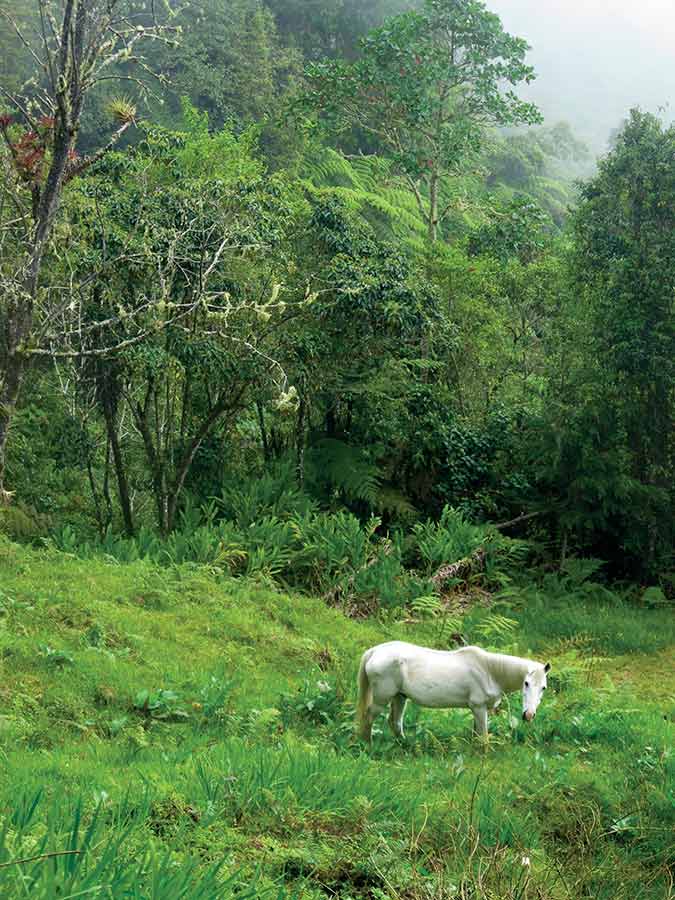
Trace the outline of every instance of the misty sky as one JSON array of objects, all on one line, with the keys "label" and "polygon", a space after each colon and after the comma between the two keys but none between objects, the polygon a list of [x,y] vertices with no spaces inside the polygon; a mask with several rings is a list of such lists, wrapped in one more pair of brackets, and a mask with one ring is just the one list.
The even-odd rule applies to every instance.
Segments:
[{"label": "misty sky", "polygon": [[667,106],[665,117],[669,122],[675,118],[675,0],[487,0],[487,7],[500,15],[506,30],[523,37],[533,46],[529,61],[536,67],[538,79],[529,91],[530,97],[538,102],[548,121],[565,118],[597,149],[601,149],[612,129],[618,125],[630,107],[637,105],[655,112],[659,106]]}]

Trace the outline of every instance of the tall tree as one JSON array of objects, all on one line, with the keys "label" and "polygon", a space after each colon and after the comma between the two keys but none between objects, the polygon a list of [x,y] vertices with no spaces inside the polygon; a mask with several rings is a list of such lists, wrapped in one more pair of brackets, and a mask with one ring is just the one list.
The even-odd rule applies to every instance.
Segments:
[{"label": "tall tree", "polygon": [[227,4],[217,0],[207,0],[198,6],[189,4],[182,9],[177,20],[183,29],[184,36],[179,47],[167,53],[162,47],[154,55],[154,66],[168,77],[167,92],[171,100],[171,112],[175,117],[181,97],[187,96],[196,107],[207,112],[212,127],[218,128],[230,120],[247,125],[254,122],[261,123],[273,113],[280,96],[301,68],[298,53],[281,45],[273,16],[261,0],[231,0]]},{"label": "tall tree", "polygon": [[73,196],[66,211],[71,230],[65,250],[78,261],[73,280],[82,285],[81,334],[67,335],[80,357],[94,362],[84,377],[96,377],[98,402],[106,422],[126,528],[133,529],[128,499],[128,477],[117,440],[119,414],[126,409],[149,476],[159,527],[165,535],[173,529],[186,483],[203,443],[217,432],[223,440],[227,426],[248,402],[253,384],[284,380],[283,371],[270,352],[272,337],[294,305],[287,301],[276,269],[283,267],[284,253],[278,250],[296,208],[295,195],[280,176],[268,176],[255,154],[255,129],[236,136],[228,129],[211,134],[206,117],[187,106],[185,130],[179,132],[141,125],[145,140],[125,154],[111,154]]},{"label": "tall tree", "polygon": [[675,505],[674,480],[675,447],[672,425],[675,408],[675,126],[666,127],[653,115],[634,110],[618,135],[611,153],[600,162],[598,174],[583,187],[581,205],[574,219],[578,287],[590,311],[593,349],[603,366],[602,401],[626,434],[630,461],[630,474],[642,488],[641,511],[642,551],[647,568],[653,567],[660,552],[672,552]]},{"label": "tall tree", "polygon": [[308,87],[302,99],[302,107],[312,109],[335,130],[358,129],[370,136],[391,158],[417,202],[420,213],[427,224],[429,239],[435,241],[452,204],[443,205],[442,190],[450,178],[466,172],[468,163],[477,159],[487,126],[540,122],[538,108],[519,99],[512,89],[502,90],[504,83],[514,86],[534,80],[534,70],[525,63],[528,43],[505,32],[499,18],[488,11],[480,0],[426,0],[421,11],[410,11],[388,21],[385,26],[370,33],[361,43],[361,57],[352,64],[337,59],[312,65],[306,71]]},{"label": "tall tree", "polygon": [[380,26],[386,17],[400,12],[418,4],[413,0],[264,0],[275,15],[279,30],[289,44],[300,48],[306,60],[314,60],[326,57],[339,57],[352,59],[358,54],[358,40],[371,29]]},{"label": "tall tree", "polygon": [[33,42],[9,8],[0,8],[0,12],[15,34],[18,45],[24,48],[32,60],[38,90],[30,97],[3,89],[2,95],[6,110],[0,117],[0,133],[4,141],[0,187],[3,212],[11,206],[13,215],[0,219],[3,233],[0,239],[12,248],[0,269],[0,502],[8,502],[10,495],[5,488],[5,449],[38,319],[47,314],[41,307],[43,265],[66,183],[79,176],[111,149],[134,122],[135,110],[124,102],[117,107],[119,125],[109,140],[86,158],[77,158],[76,143],[85,101],[94,87],[111,76],[112,67],[121,59],[134,60],[138,44],[147,38],[160,38],[166,29],[155,23],[148,25],[147,13],[140,14],[134,4],[125,0],[38,0],[38,36]]}]

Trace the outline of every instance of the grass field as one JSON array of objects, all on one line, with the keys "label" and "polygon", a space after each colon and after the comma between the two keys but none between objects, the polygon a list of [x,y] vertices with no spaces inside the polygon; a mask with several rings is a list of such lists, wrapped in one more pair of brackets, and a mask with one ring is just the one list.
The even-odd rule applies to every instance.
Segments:
[{"label": "grass field", "polygon": [[513,589],[497,617],[473,610],[461,625],[471,642],[552,661],[549,689],[534,724],[520,722],[518,703],[491,720],[491,745],[486,752],[470,740],[470,713],[409,710],[406,742],[395,742],[381,720],[368,753],[351,736],[355,672],[363,648],[394,637],[447,647],[447,623],[441,616],[417,623],[391,613],[379,620],[350,620],[318,599],[287,595],[249,581],[223,578],[197,566],[160,568],[144,562],[125,565],[21,548],[0,539],[0,898],[90,898],[371,898],[527,900],[662,900],[673,895],[672,879],[675,789],[673,779],[673,611],[630,606],[610,595],[529,588]]}]

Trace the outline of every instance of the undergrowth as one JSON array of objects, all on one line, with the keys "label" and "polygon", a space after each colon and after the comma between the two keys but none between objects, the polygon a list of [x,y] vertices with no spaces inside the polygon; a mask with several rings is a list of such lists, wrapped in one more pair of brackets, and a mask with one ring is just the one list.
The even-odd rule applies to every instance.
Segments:
[{"label": "undergrowth", "polygon": [[379,608],[440,608],[439,586],[430,579],[441,566],[471,559],[479,549],[481,565],[464,573],[488,587],[509,582],[511,573],[519,569],[530,552],[527,543],[507,538],[488,525],[471,524],[459,510],[446,508],[438,521],[419,522],[411,527],[383,530],[381,517],[373,515],[365,521],[347,510],[321,511],[313,500],[289,483],[287,477],[268,475],[241,487],[229,487],[202,509],[188,502],[181,514],[178,529],[164,538],[144,526],[133,538],[125,537],[108,530],[101,540],[86,540],[68,524],[52,536],[47,545],[84,559],[104,558],[126,564],[142,560],[169,567],[192,563],[209,568],[212,574],[256,579],[261,583],[317,593],[354,611],[367,613]]}]

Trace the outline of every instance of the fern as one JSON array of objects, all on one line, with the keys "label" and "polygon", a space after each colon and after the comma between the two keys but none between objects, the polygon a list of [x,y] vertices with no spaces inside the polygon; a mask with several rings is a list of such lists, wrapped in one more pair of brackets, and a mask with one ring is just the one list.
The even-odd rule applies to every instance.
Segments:
[{"label": "fern", "polygon": [[337,494],[347,500],[365,502],[372,508],[376,508],[382,476],[378,467],[367,459],[365,452],[360,448],[354,447],[336,439],[324,439],[307,454],[307,461],[313,472],[309,475],[319,481],[327,482],[331,493]]},{"label": "fern", "polygon": [[316,510],[316,504],[296,485],[294,472],[290,466],[285,465],[236,486],[227,486],[222,489],[221,496],[213,500],[220,515],[237,523],[240,527],[245,528],[267,516],[272,516],[282,520],[288,520],[299,515],[305,515]]},{"label": "fern", "polygon": [[398,179],[391,175],[391,162],[378,156],[364,156],[348,159],[334,149],[324,148],[305,159],[305,184],[311,191],[338,197],[352,210],[367,219],[379,236],[386,239],[394,238],[408,243],[411,249],[422,250],[425,243],[427,227],[421,216],[413,195],[403,187]]},{"label": "fern", "polygon": [[604,561],[593,558],[585,558],[569,557],[562,567],[562,571],[567,578],[570,588],[578,588],[590,580],[601,571],[604,565]]},{"label": "fern", "polygon": [[443,604],[438,596],[432,594],[418,597],[413,600],[410,605],[411,611],[417,616],[421,618],[429,618],[437,615],[443,610]]},{"label": "fern", "polygon": [[269,579],[273,579],[289,571],[292,563],[297,554],[295,530],[291,522],[284,522],[274,516],[265,516],[258,522],[252,524],[241,534],[247,554],[246,575],[261,575]]},{"label": "fern", "polygon": [[[367,219],[381,237],[405,243],[414,251],[425,251],[428,226],[418,207],[416,199],[400,177],[393,172],[391,161],[377,156],[359,156],[348,159],[334,149],[324,148],[305,158],[304,165],[307,188],[340,197],[347,206]],[[465,230],[483,220],[483,201],[486,193],[484,181],[479,173],[446,180],[441,191],[440,206],[452,209],[445,225],[448,231],[454,233]]]},{"label": "fern", "polygon": [[373,559],[376,552],[372,540],[374,532],[381,522],[374,517],[364,528],[356,517],[346,511],[333,514],[322,514],[305,517],[294,522],[292,527],[302,552],[294,562],[298,570],[305,573],[311,584],[321,591],[332,590],[344,580],[353,578],[354,574],[368,565]]},{"label": "fern", "polygon": [[378,511],[390,513],[397,518],[403,520],[410,520],[416,518],[420,513],[407,497],[402,492],[391,486],[387,485],[382,485],[378,490],[376,500],[376,507]]},{"label": "fern", "polygon": [[415,525],[413,531],[419,554],[430,574],[441,566],[457,562],[468,557],[484,543],[487,537],[487,529],[469,523],[464,517],[461,511],[446,507],[443,511],[441,518],[438,522],[429,521]]},{"label": "fern", "polygon": [[518,624],[517,620],[492,612],[474,626],[473,630],[486,640],[502,642],[506,640],[515,630]]},{"label": "fern", "polygon": [[307,453],[308,481],[313,484],[317,493],[328,495],[348,503],[360,501],[379,513],[386,512],[403,520],[415,519],[419,512],[404,494],[392,486],[383,483],[384,474],[379,466],[371,461],[363,448],[355,447],[336,439],[324,439]]}]

